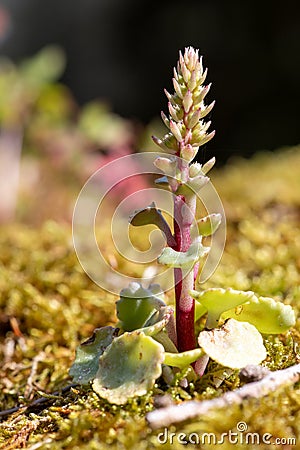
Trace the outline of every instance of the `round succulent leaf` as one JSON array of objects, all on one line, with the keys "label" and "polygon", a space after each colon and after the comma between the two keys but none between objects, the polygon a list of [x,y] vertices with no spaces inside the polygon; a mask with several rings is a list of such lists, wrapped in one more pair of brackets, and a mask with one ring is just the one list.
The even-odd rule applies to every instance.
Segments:
[{"label": "round succulent leaf", "polygon": [[229,288],[225,289],[221,288],[212,288],[200,292],[195,290],[190,291],[191,296],[203,305],[208,311],[208,322],[207,327],[212,328],[217,326],[222,313],[246,302],[252,298],[256,298],[255,294],[251,291],[242,291],[236,290]]},{"label": "round succulent leaf", "polygon": [[130,282],[127,288],[122,289],[120,293],[120,297],[137,298],[141,298],[152,297],[152,296],[158,299],[160,305],[165,306],[164,299],[164,294],[159,284],[150,284],[148,288],[144,288],[140,283],[136,282]]},{"label": "round succulent leaf", "polygon": [[162,369],[161,365],[164,359],[164,350],[163,346],[150,337],[139,331],[135,331],[131,333],[125,333],[114,340],[99,359],[99,369],[93,383],[93,389],[98,395],[112,403],[120,405],[125,404],[129,398],[145,395],[149,389],[151,389],[156,379],[161,375]]},{"label": "round succulent leaf", "polygon": [[200,332],[198,340],[200,346],[210,358],[222,365],[234,369],[240,369],[250,364],[260,364],[266,357],[266,350],[263,344],[262,336],[254,326],[247,322],[240,322],[233,319],[230,319],[224,323],[222,327],[207,331]]},{"label": "round succulent leaf", "polygon": [[296,321],[295,313],[291,306],[267,297],[258,297],[253,296],[249,301],[238,307],[225,312],[222,316],[223,319],[232,318],[236,320],[244,322],[248,322],[255,326],[261,333],[268,334],[277,334],[286,332],[290,328],[295,325]]},{"label": "round succulent leaf", "polygon": [[165,356],[164,363],[166,365],[177,367],[182,369],[189,366],[191,364],[197,360],[202,356],[204,355],[204,351],[200,347],[195,349],[179,353],[175,353],[165,352]]},{"label": "round succulent leaf", "polygon": [[122,298],[116,302],[117,314],[119,321],[118,326],[125,331],[132,331],[139,328],[142,328],[144,325],[152,316],[157,311],[150,298],[135,299],[129,298]]},{"label": "round succulent leaf", "polygon": [[158,262],[169,267],[175,268],[188,269],[188,270],[192,269],[199,259],[207,255],[210,249],[209,247],[204,247],[198,239],[197,241],[191,244],[189,249],[185,252],[179,252],[169,247],[164,248],[161,254],[158,258]]},{"label": "round succulent leaf", "polygon": [[131,331],[143,327],[160,308],[164,308],[166,305],[157,293],[158,289],[157,285],[151,285],[148,289],[144,289],[140,284],[135,282],[130,284],[129,287],[122,290],[120,294],[120,300],[116,302],[117,316],[119,320],[118,326],[126,331]]},{"label": "round succulent leaf", "polygon": [[91,338],[84,342],[77,348],[75,360],[69,371],[70,376],[72,376],[74,382],[81,384],[88,384],[95,376],[99,368],[99,358],[105,350],[112,342],[118,330],[110,326],[95,329]]},{"label": "round succulent leaf", "polygon": [[152,283],[154,284],[150,284],[147,290],[148,291],[149,291],[154,295],[161,299],[164,304],[164,293],[160,285],[156,283]]}]

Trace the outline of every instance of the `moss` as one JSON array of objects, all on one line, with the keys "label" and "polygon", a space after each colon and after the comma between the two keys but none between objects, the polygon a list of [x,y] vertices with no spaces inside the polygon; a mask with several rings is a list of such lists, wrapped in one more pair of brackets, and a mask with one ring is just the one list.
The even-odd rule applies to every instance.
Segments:
[{"label": "moss", "polygon": [[[224,439],[224,443],[219,447],[228,450],[233,448],[244,449],[249,448],[249,443],[246,443],[247,433],[259,433],[260,445],[255,445],[256,441],[251,445],[251,449],[269,448],[262,441],[262,436],[266,433],[272,434],[272,444],[275,438],[294,438],[298,443],[300,436],[300,428],[299,424],[300,410],[299,396],[300,392],[299,387],[283,389],[282,390],[259,400],[248,400],[244,401],[242,407],[234,406],[227,408],[225,413],[224,409],[215,411],[209,414],[209,417],[203,417],[196,420],[187,422],[178,426],[171,426],[169,432],[169,437],[171,432],[175,432],[177,437],[181,432],[188,436],[187,443],[192,433],[196,433],[200,437],[205,433],[214,433],[219,441],[223,432],[228,434],[229,430],[238,434],[234,438],[238,437],[238,444],[234,445],[227,435]],[[248,429],[244,432],[238,432],[237,426],[240,422],[244,422]],[[204,444],[200,448],[207,449],[212,448],[212,444],[208,445],[208,437],[204,438]],[[163,448],[180,448],[174,439],[174,444]],[[282,446],[273,444],[271,448],[290,448]],[[185,448],[195,448],[195,445],[188,444]]]},{"label": "moss", "polygon": [[[145,421],[145,413],[153,408],[154,395],[169,393],[175,403],[194,398],[203,399],[212,398],[241,385],[237,372],[225,373],[222,367],[211,361],[207,372],[201,380],[192,381],[185,390],[179,385],[182,374],[178,374],[172,386],[167,387],[162,380],[158,381],[153,391],[138,399],[134,399],[123,407],[113,406],[102,400],[89,388],[74,388],[60,391],[71,382],[67,374],[73,359],[76,346],[91,334],[94,328],[115,323],[115,297],[99,289],[82,271],[73,249],[70,226],[47,222],[37,229],[18,224],[2,228],[0,235],[0,359],[3,363],[0,369],[0,400],[1,410],[31,403],[38,398],[47,396],[42,402],[4,417],[0,427],[0,449],[26,448],[38,443],[40,449],[141,449],[161,447],[157,438],[158,432],[150,431]],[[299,318],[300,303],[300,196],[300,147],[275,154],[258,155],[251,160],[231,162],[227,167],[215,173],[213,181],[225,205],[228,224],[228,237],[225,252],[217,271],[205,286],[252,290],[261,295],[273,296],[278,300],[293,305]],[[272,434],[277,437],[294,437],[300,440],[300,383],[292,387],[282,389],[260,400],[246,400],[241,407],[234,406],[226,410],[211,412],[207,417],[194,420],[170,428],[169,432],[199,433],[214,432],[218,436],[230,429],[234,430],[238,422],[245,421],[249,431]],[[264,336],[268,356],[264,364],[272,370],[285,368],[299,361],[300,323],[298,318],[296,327],[286,334],[277,336]],[[183,446],[175,442],[165,444],[164,448],[177,449]],[[228,440],[222,445],[222,449],[233,448]],[[226,378],[219,387],[216,380],[221,378]],[[245,444],[239,443],[235,448],[246,448]],[[207,443],[200,448],[212,448]],[[252,449],[264,447],[253,444]],[[196,448],[191,443],[185,448]],[[137,237],[141,241],[141,230]]]}]

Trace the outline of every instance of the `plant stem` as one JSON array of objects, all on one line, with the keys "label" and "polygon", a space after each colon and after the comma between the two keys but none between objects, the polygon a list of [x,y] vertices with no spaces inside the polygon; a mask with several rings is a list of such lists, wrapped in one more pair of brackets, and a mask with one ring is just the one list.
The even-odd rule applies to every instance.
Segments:
[{"label": "plant stem", "polygon": [[[174,271],[175,291],[176,305],[176,320],[177,340],[178,350],[181,352],[194,349],[195,347],[194,317],[195,305],[194,299],[189,295],[189,291],[193,289],[194,285],[194,271],[190,270],[186,275],[181,269],[175,268]],[[192,216],[195,212],[195,197],[188,199],[181,195],[177,195],[174,200],[174,235],[176,244],[173,248],[177,251],[185,252],[189,249],[191,242],[190,230],[192,221]],[[190,208],[190,214],[186,214],[186,207]]]},{"label": "plant stem", "polygon": [[[179,52],[179,60],[174,71],[173,83],[174,95],[165,90],[168,101],[169,118],[162,111],[162,118],[169,131],[162,139],[153,136],[154,142],[165,152],[178,157],[176,161],[176,176],[171,176],[174,164],[174,159],[160,159],[159,165],[169,180],[169,186],[175,196],[174,203],[174,237],[176,242],[170,245],[168,239],[168,246],[179,252],[187,252],[191,244],[191,226],[195,218],[196,202],[196,196],[187,190],[192,187],[188,183],[194,180],[193,186],[197,186],[197,179],[200,183],[197,190],[201,188],[201,165],[190,165],[197,153],[200,146],[205,144],[214,136],[214,132],[207,133],[210,123],[202,120],[214,107],[214,102],[206,106],[203,100],[209,91],[210,85],[205,86],[204,83],[206,78],[207,70],[203,70],[202,59],[199,55],[199,51],[189,46],[183,54]],[[180,352],[194,349],[196,344],[194,326],[194,317],[195,303],[193,298],[189,295],[189,291],[193,289],[195,280],[197,276],[197,259],[196,266],[188,273],[183,273],[179,267],[174,269],[176,307],[176,325],[178,348]]]}]

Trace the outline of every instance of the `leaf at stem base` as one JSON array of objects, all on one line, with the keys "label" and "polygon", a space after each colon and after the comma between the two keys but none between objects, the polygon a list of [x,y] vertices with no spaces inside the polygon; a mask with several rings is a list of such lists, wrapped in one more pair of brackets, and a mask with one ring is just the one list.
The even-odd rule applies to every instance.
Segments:
[{"label": "leaf at stem base", "polygon": [[262,336],[254,326],[246,322],[239,322],[233,319],[229,319],[222,327],[207,331],[200,332],[198,340],[200,346],[210,358],[222,365],[234,369],[240,369],[250,364],[260,364],[266,357],[266,350],[263,344]]}]

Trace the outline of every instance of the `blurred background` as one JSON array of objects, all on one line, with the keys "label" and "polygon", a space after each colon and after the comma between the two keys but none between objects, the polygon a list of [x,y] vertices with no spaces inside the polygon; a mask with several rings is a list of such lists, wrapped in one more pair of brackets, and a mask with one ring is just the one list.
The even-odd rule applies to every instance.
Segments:
[{"label": "blurred background", "polygon": [[[0,5],[0,52],[1,56],[0,95],[1,145],[15,147],[15,155],[25,150],[28,155],[44,154],[47,167],[51,164],[64,175],[72,168],[68,183],[79,177],[81,183],[94,170],[108,159],[135,151],[153,149],[150,138],[151,133],[159,127],[159,111],[167,108],[163,88],[171,89],[172,68],[177,61],[178,50],[190,45],[200,49],[209,70],[207,80],[213,84],[208,100],[217,99],[211,117],[217,136],[204,148],[205,160],[216,155],[219,166],[235,155],[249,156],[260,150],[272,151],[281,147],[299,144],[300,60],[300,19],[297,2],[245,1],[191,0],[187,2],[172,0],[79,0],[75,1],[1,0]],[[31,164],[21,172],[32,188],[39,176]],[[2,172],[12,165],[11,160],[2,163]],[[14,172],[11,168],[11,180]]]}]

